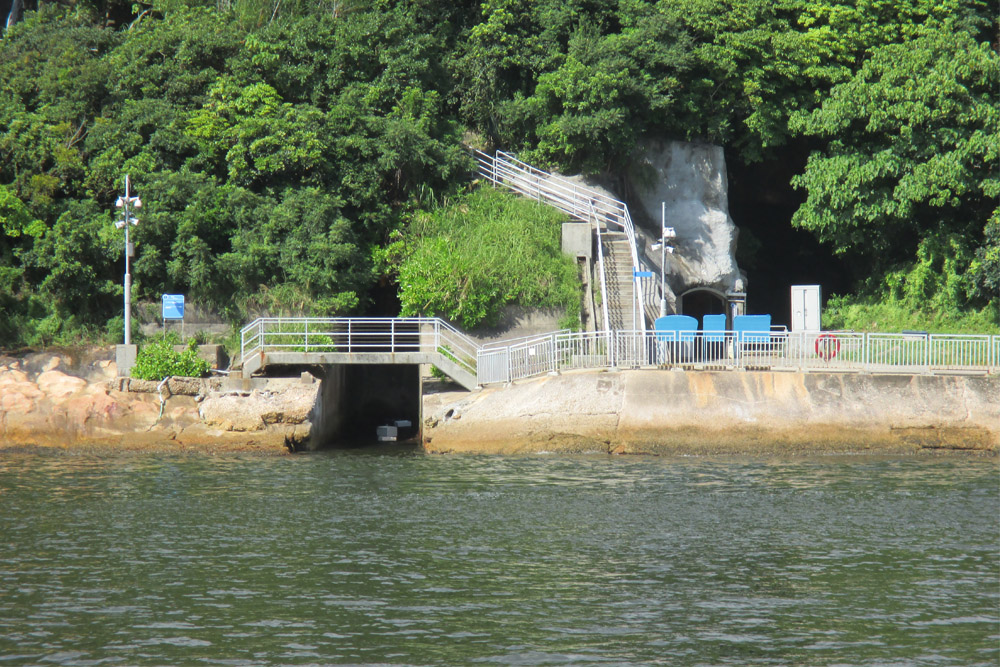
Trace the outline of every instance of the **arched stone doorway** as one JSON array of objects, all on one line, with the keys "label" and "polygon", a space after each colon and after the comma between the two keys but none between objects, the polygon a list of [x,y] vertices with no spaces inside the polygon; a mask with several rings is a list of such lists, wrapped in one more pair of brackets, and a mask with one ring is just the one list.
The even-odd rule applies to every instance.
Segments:
[{"label": "arched stone doorway", "polygon": [[696,318],[701,326],[703,315],[723,314],[727,313],[726,307],[727,301],[725,294],[710,288],[694,288],[681,295],[678,301],[678,313]]}]

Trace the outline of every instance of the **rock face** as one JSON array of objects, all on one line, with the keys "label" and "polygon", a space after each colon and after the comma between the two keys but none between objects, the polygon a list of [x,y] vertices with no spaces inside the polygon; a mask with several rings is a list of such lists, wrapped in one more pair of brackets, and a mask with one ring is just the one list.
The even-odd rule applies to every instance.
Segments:
[{"label": "rock face", "polygon": [[310,435],[310,418],[316,399],[318,384],[286,379],[253,391],[224,391],[218,381],[174,377],[159,388],[158,383],[118,379],[111,349],[85,352],[83,359],[66,354],[36,354],[24,358],[0,357],[0,446],[32,445],[65,447],[84,445],[110,446],[125,449],[181,449],[258,451],[281,454],[302,447]]},{"label": "rock face", "polygon": [[817,373],[737,372],[636,370],[616,372],[583,372],[532,379],[507,387],[491,387],[477,393],[425,401],[424,440],[428,452],[506,453],[578,451],[673,454],[748,453],[785,454],[799,452],[855,451],[911,452],[928,449],[975,450],[996,453],[1000,450],[1000,376],[980,377]]},{"label": "rock face", "polygon": [[[644,227],[658,238],[661,222],[661,201],[666,205],[666,226],[675,228],[677,237],[673,244],[677,251],[667,259],[668,284],[674,293],[680,295],[693,288],[708,287],[722,293],[735,290],[738,280],[745,281],[735,261],[737,229],[729,215],[728,202],[728,183],[723,148],[714,145],[674,141],[648,141],[638,149],[636,156],[637,172],[641,175],[628,184],[633,194],[628,200],[635,219],[643,221]],[[647,257],[659,268],[660,252],[650,252]]]}]

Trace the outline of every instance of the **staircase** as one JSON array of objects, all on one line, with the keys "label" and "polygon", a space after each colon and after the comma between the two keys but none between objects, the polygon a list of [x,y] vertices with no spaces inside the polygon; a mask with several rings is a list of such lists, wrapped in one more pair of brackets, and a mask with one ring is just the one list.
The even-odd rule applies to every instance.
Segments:
[{"label": "staircase", "polygon": [[500,150],[493,156],[477,150],[472,152],[480,175],[496,185],[508,188],[524,196],[552,206],[578,220],[591,223],[600,240],[598,258],[602,300],[603,319],[609,330],[635,330],[645,332],[657,313],[658,301],[646,280],[636,280],[633,275],[642,269],[636,243],[636,233],[626,203],[611,198],[600,192],[556,175],[535,168]]},{"label": "staircase", "polygon": [[609,325],[612,330],[631,330],[640,328],[640,323],[633,320],[635,296],[635,282],[633,278],[633,268],[628,240],[624,232],[603,231],[601,236],[605,269],[608,315]]}]

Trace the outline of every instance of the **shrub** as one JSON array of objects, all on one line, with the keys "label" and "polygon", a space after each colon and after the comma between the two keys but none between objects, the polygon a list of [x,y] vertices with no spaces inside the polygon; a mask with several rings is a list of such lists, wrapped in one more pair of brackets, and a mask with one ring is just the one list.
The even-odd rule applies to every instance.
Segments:
[{"label": "shrub", "polygon": [[398,247],[402,259],[399,269],[401,315],[442,316],[466,328],[496,324],[505,305],[514,304],[527,307],[556,308],[565,312],[564,321],[579,326],[580,284],[574,260],[562,254],[560,244],[561,223],[567,216],[550,207],[491,188],[483,188],[429,212],[417,214]]},{"label": "shrub", "polygon": [[170,339],[162,338],[150,342],[143,346],[137,357],[136,363],[132,370],[132,377],[139,379],[158,381],[170,376],[199,377],[206,375],[210,366],[209,362],[197,357],[196,344],[194,340],[190,341],[187,349],[177,353]]}]

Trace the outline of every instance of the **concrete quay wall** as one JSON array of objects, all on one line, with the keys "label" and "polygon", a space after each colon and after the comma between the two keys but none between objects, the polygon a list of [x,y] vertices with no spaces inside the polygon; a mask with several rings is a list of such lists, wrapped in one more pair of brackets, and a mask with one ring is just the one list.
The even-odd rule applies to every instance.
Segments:
[{"label": "concrete quay wall", "polygon": [[576,372],[521,381],[504,387],[488,387],[476,393],[424,400],[424,445],[427,451],[493,453],[598,451],[602,452],[668,454],[839,452],[856,451],[911,452],[926,450],[971,450],[995,454],[1000,451],[1000,376],[893,375],[820,373],[634,370],[630,371]]}]

